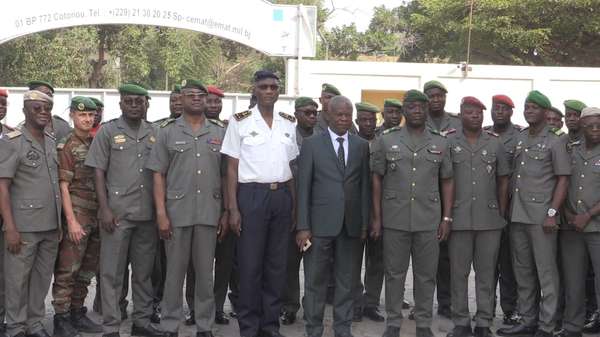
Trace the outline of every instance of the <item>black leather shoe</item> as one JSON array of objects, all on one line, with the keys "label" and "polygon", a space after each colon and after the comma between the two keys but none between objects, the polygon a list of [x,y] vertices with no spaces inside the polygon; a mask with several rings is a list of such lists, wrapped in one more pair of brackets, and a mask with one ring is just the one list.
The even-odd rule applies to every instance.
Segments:
[{"label": "black leather shoe", "polygon": [[226,317],[224,312],[222,311],[216,311],[215,316],[215,324],[222,325],[228,325],[229,323],[229,319]]},{"label": "black leather shoe", "polygon": [[355,337],[349,332],[347,333],[336,333],[335,332],[334,337]]},{"label": "black leather shoe", "polygon": [[411,307],[410,301],[409,303],[407,300],[403,300],[402,310],[403,309],[410,309]]},{"label": "black leather shoe", "polygon": [[452,331],[447,334],[447,337],[468,337],[472,335],[472,331],[470,326],[464,326],[456,325],[453,329]]},{"label": "black leather shoe", "polygon": [[229,313],[229,317],[235,319],[237,319],[237,312],[234,310],[233,310]]},{"label": "black leather shoe", "polygon": [[535,334],[534,336],[537,337],[553,337],[553,333],[551,332],[547,332],[543,330],[539,329],[538,329]]},{"label": "black leather shoe", "polygon": [[503,323],[506,325],[517,325],[520,323],[521,319],[521,317],[518,312],[510,312],[510,311],[505,313],[503,319]]},{"label": "black leather shoe", "polygon": [[417,327],[416,330],[416,337],[434,337],[432,330],[429,328],[423,328]]},{"label": "black leather shoe", "polygon": [[282,311],[280,317],[281,323],[284,325],[291,325],[295,323],[296,319],[296,313],[289,312],[285,311]]},{"label": "black leather shoe", "polygon": [[451,311],[450,307],[446,306],[440,306],[437,311],[438,315],[448,319],[451,319]]},{"label": "black leather shoe", "polygon": [[196,337],[214,337],[212,331],[206,331],[202,332],[198,332],[196,333]]},{"label": "black leather shoe", "polygon": [[409,320],[413,320],[413,321],[415,320],[415,316],[413,315],[415,315],[414,308],[412,308],[409,313],[408,318]]},{"label": "black leather shoe", "polygon": [[[72,326],[71,322],[71,318],[69,313],[63,313],[59,314],[54,314],[54,337],[80,337],[79,332]],[[48,334],[43,330],[34,334],[28,334],[27,337],[41,337],[45,334]]]},{"label": "black leather shoe", "polygon": [[520,324],[515,326],[505,328],[501,328],[497,330],[496,334],[500,336],[526,337],[530,337],[535,335],[537,330],[537,326],[529,327],[522,324]]},{"label": "black leather shoe", "polygon": [[163,337],[178,337],[178,332],[164,332],[164,333]]},{"label": "black leather shoe", "polygon": [[102,333],[102,326],[94,322],[86,315],[87,311],[88,310],[84,307],[78,308],[71,309],[71,324],[77,331],[85,333]]},{"label": "black leather shoe", "polygon": [[594,316],[592,318],[589,323],[585,324],[583,328],[583,333],[590,334],[595,334],[600,333],[600,316],[599,312],[596,312]]},{"label": "black leather shoe", "polygon": [[102,337],[120,337],[120,336],[119,332],[113,332],[111,333],[103,334]]},{"label": "black leather shoe", "polygon": [[150,318],[151,323],[158,324],[160,324],[161,316],[160,317],[160,312],[154,311]]},{"label": "black leather shoe", "polygon": [[582,333],[580,332],[574,332],[564,329],[558,334],[553,335],[556,337],[582,337]]},{"label": "black leather shoe", "polygon": [[259,332],[259,336],[262,337],[285,337],[278,331],[272,331],[262,330]]},{"label": "black leather shoe", "polygon": [[380,313],[378,309],[374,307],[368,307],[363,310],[363,316],[366,317],[375,322],[381,322],[385,321],[385,319]]},{"label": "black leather shoe", "polygon": [[190,311],[189,316],[187,317],[185,321],[185,325],[188,326],[195,325],[195,315],[194,311]]},{"label": "black leather shoe", "polygon": [[386,329],[383,334],[382,337],[399,337],[400,335],[400,328],[398,327],[391,326],[387,326]]},{"label": "black leather shoe", "polygon": [[20,332],[18,333],[13,337],[26,337],[26,334],[24,332]]},{"label": "black leather shoe", "polygon": [[474,336],[477,337],[493,337],[493,335],[489,327],[475,327],[474,330]]},{"label": "black leather shoe", "polygon": [[355,322],[360,322],[362,321],[363,313],[362,308],[358,307],[353,309],[353,314],[352,321]]},{"label": "black leather shoe", "polygon": [[141,327],[134,325],[132,325],[131,332],[131,336],[155,337],[161,337],[163,336],[165,332],[157,328],[151,324],[146,327]]},{"label": "black leather shoe", "polygon": [[51,337],[45,329],[42,329],[32,334],[27,334],[24,336],[29,337]]}]

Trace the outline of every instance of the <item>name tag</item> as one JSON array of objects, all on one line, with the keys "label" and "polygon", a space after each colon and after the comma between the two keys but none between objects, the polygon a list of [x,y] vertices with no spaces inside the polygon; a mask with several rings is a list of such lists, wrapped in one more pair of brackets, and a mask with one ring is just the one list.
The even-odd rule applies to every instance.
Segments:
[{"label": "name tag", "polygon": [[126,137],[123,135],[118,135],[114,136],[114,143],[116,144],[125,143],[126,141]]}]

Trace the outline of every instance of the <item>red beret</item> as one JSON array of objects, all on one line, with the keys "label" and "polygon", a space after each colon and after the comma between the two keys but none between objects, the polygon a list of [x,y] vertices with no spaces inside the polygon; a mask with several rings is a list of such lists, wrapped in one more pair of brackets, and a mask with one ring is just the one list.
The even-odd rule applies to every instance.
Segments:
[{"label": "red beret", "polygon": [[220,89],[217,87],[212,85],[208,85],[206,88],[208,93],[211,94],[213,94],[222,98],[224,97],[224,92]]},{"label": "red beret", "polygon": [[486,108],[484,104],[479,100],[476,98],[472,96],[465,96],[461,101],[461,106],[466,104],[475,106],[479,107],[483,110],[486,110]]},{"label": "red beret", "polygon": [[8,91],[9,90],[5,89],[0,88],[0,96],[7,97],[8,97]]},{"label": "red beret", "polygon": [[494,95],[492,99],[493,103],[499,103],[504,104],[513,108],[515,107],[513,102],[510,97],[509,97],[505,95]]}]

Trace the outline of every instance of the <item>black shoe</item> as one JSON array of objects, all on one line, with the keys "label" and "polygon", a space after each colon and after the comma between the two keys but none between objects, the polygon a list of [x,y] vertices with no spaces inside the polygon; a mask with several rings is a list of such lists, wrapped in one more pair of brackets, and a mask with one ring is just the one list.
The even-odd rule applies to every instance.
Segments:
[{"label": "black shoe", "polygon": [[521,317],[518,312],[510,312],[510,311],[505,313],[503,319],[503,323],[506,325],[517,325],[520,323],[521,319]]},{"label": "black shoe", "polygon": [[334,337],[355,337],[349,332],[345,333],[336,333],[335,332]]},{"label": "black shoe", "polygon": [[[51,337],[45,329],[42,329],[32,334],[25,334],[26,337]],[[76,330],[75,332],[77,333]]]},{"label": "black shoe", "polygon": [[296,319],[296,313],[289,312],[285,311],[282,311],[280,317],[281,323],[284,325],[291,325],[295,323]]},{"label": "black shoe", "polygon": [[379,310],[375,307],[368,307],[363,310],[363,316],[364,316],[375,322],[384,322],[385,318],[380,314]]},{"label": "black shoe", "polygon": [[600,333],[600,317],[599,312],[596,312],[596,313],[590,322],[584,325],[583,329],[583,333],[589,334],[593,334]]},{"label": "black shoe", "polygon": [[160,324],[161,317],[160,313],[160,309],[156,308],[150,318],[151,323],[158,324]]},{"label": "black shoe", "polygon": [[553,335],[556,337],[582,337],[582,333],[580,332],[573,332],[565,329],[561,329],[563,330],[558,334]]},{"label": "black shoe", "polygon": [[472,335],[472,331],[470,326],[464,326],[456,325],[453,329],[452,331],[447,334],[447,337],[468,337]]},{"label": "black shoe", "polygon": [[122,307],[120,308],[121,314],[121,319],[122,321],[127,320],[128,316],[127,309],[126,307]]},{"label": "black shoe", "polygon": [[417,327],[416,330],[416,337],[434,337],[431,328],[423,328]]},{"label": "black shoe", "polygon": [[212,331],[205,331],[203,332],[198,332],[196,333],[196,337],[214,337],[212,333]]},{"label": "black shoe", "polygon": [[[71,323],[71,318],[69,313],[63,313],[59,314],[54,314],[54,337],[80,337],[79,332],[75,329]],[[47,333],[43,330],[34,334],[28,334],[27,337],[43,337]]]},{"label": "black shoe", "polygon": [[164,331],[157,329],[154,325],[150,324],[146,327],[141,327],[134,325],[132,325],[131,332],[131,336],[156,337],[162,337],[165,333]]},{"label": "black shoe", "polygon": [[20,332],[18,333],[13,337],[26,337],[26,334],[24,332]]},{"label": "black shoe", "polygon": [[409,303],[407,300],[403,300],[402,309],[410,309],[411,307],[410,301]]},{"label": "black shoe", "polygon": [[164,332],[163,337],[178,337],[178,332]]},{"label": "black shoe", "polygon": [[229,319],[226,317],[224,312],[222,311],[216,311],[215,316],[215,323],[219,325],[228,325],[229,323]]},{"label": "black shoe", "polygon": [[391,326],[387,326],[386,329],[383,334],[382,337],[399,337],[400,335],[400,328],[398,327]]},{"label": "black shoe", "polygon": [[589,323],[597,317],[598,317],[598,313],[597,311],[594,311],[590,312],[586,312],[585,321],[584,320],[584,325]]},{"label": "black shoe", "polygon": [[451,310],[449,306],[440,306],[437,311],[438,315],[448,319],[451,319]]},{"label": "black shoe", "polygon": [[474,336],[477,337],[494,337],[489,327],[475,327],[474,330]]},{"label": "black shoe", "polygon": [[504,336],[525,337],[530,337],[535,335],[537,330],[537,326],[529,327],[522,324],[521,324],[514,326],[505,328],[501,328],[497,330],[496,334],[500,336]]},{"label": "black shoe", "polygon": [[262,330],[259,332],[259,336],[262,337],[285,337],[278,331],[272,331]]},{"label": "black shoe", "polygon": [[543,330],[539,329],[538,329],[535,334],[534,337],[553,337],[553,336],[552,332],[547,332]]},{"label": "black shoe", "polygon": [[353,314],[352,321],[355,322],[360,322],[362,321],[363,313],[362,309],[363,308],[357,307],[353,309]]},{"label": "black shoe", "polygon": [[190,310],[189,316],[186,318],[185,323],[186,326],[190,326],[195,325],[195,314],[193,310],[191,312]]},{"label": "black shoe", "polygon": [[120,336],[119,332],[113,332],[111,333],[103,334],[102,337],[120,337]]},{"label": "black shoe", "polygon": [[413,321],[415,320],[415,316],[414,316],[415,314],[414,309],[413,307],[409,313],[408,318],[409,320],[413,320]]},{"label": "black shoe", "polygon": [[237,312],[234,310],[233,310],[229,313],[229,317],[235,319],[237,319]]},{"label": "black shoe", "polygon": [[88,310],[84,307],[76,309],[71,309],[71,323],[74,328],[80,332],[87,333],[102,333],[102,326],[93,322],[86,314]]}]

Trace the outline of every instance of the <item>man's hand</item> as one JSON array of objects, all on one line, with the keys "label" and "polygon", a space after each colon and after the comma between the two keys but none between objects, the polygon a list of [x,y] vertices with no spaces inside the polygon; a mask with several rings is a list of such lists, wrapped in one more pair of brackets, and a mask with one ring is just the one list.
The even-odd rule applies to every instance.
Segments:
[{"label": "man's hand", "polygon": [[572,218],[572,223],[575,227],[576,231],[581,232],[583,232],[585,228],[591,219],[591,215],[587,212],[584,213],[575,215],[573,219]]},{"label": "man's hand", "polygon": [[87,234],[79,222],[75,219],[74,220],[68,221],[68,238],[69,240],[77,245],[78,245],[82,242],[81,241]]},{"label": "man's hand", "polygon": [[164,240],[168,240],[171,239],[173,233],[172,231],[172,227],[170,221],[170,220],[166,214],[159,214],[161,215],[157,215],[157,220],[159,233],[159,237]]},{"label": "man's hand", "polygon": [[241,216],[239,210],[235,209],[229,211],[229,228],[239,237],[242,230],[241,225]]},{"label": "man's hand", "polygon": [[558,227],[556,221],[556,217],[553,217],[547,216],[544,221],[543,224],[543,231],[547,234],[553,233],[554,232],[558,230]]},{"label": "man's hand", "polygon": [[450,222],[446,220],[442,220],[439,225],[438,229],[438,233],[437,237],[438,241],[445,241],[449,238],[450,232]]},{"label": "man's hand", "polygon": [[228,217],[229,219],[228,212],[224,211],[219,219],[218,223],[217,234],[217,238],[218,242],[222,242],[226,236],[228,232],[229,228]]},{"label": "man's hand", "polygon": [[297,232],[296,237],[296,244],[297,244],[300,251],[302,251],[304,246],[305,246],[306,242],[312,238],[312,234],[310,230],[302,230]]},{"label": "man's hand", "polygon": [[381,236],[382,228],[381,220],[377,219],[373,219],[370,229],[371,229],[370,235],[371,239],[375,240],[379,240]]},{"label": "man's hand", "polygon": [[20,233],[18,231],[14,230],[6,230],[5,235],[5,240],[7,248],[8,251],[12,254],[19,254],[22,246],[24,243],[21,239]]},{"label": "man's hand", "polygon": [[118,221],[114,216],[110,208],[106,207],[101,207],[98,212],[98,216],[100,224],[104,230],[110,233],[112,233],[118,225]]}]

